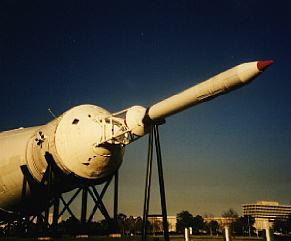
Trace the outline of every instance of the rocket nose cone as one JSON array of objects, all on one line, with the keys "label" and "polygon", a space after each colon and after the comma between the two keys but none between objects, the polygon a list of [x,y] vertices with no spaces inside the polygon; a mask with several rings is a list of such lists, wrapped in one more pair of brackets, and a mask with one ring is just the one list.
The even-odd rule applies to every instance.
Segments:
[{"label": "rocket nose cone", "polygon": [[263,61],[258,61],[257,63],[257,67],[259,71],[263,71],[272,64],[273,64],[274,61],[272,60],[267,60]]}]

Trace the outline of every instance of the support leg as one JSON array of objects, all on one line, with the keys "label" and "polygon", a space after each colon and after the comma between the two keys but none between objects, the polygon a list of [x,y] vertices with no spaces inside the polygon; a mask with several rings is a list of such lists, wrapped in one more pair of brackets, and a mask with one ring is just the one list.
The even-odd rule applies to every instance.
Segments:
[{"label": "support leg", "polygon": [[166,200],[164,183],[163,170],[162,163],[161,150],[160,146],[159,137],[158,127],[156,124],[154,127],[155,140],[157,157],[158,171],[159,179],[160,191],[161,205],[163,220],[164,235],[164,239],[165,241],[169,241],[169,237],[168,226],[167,217]]},{"label": "support leg", "polygon": [[44,230],[42,231],[46,232],[47,232],[47,231],[49,227],[49,213],[50,207],[48,207],[45,209],[44,220]]},{"label": "support leg", "polygon": [[149,133],[148,153],[147,165],[146,178],[145,195],[144,202],[143,221],[142,240],[142,241],[146,241],[147,239],[147,221],[149,208],[150,192],[151,182],[152,166],[152,162],[153,144],[153,130],[151,129]]},{"label": "support leg", "polygon": [[58,224],[59,214],[59,209],[60,199],[58,196],[54,201],[53,221],[53,225],[54,227]]},{"label": "support leg", "polygon": [[83,187],[82,196],[82,202],[81,217],[81,223],[84,224],[86,223],[87,215],[87,207],[88,191],[88,187]]},{"label": "support leg", "polygon": [[95,187],[96,186],[92,186],[92,189],[95,196],[96,200],[94,198],[94,200],[97,204],[102,214],[109,223],[112,220],[103,202],[101,197],[102,193],[101,194],[100,196]]},{"label": "support leg", "polygon": [[76,216],[74,214],[70,208],[71,203],[73,202],[78,195],[82,189],[80,188],[78,188],[74,195],[71,198],[68,203],[66,202],[62,196],[61,194],[59,197],[62,202],[64,206],[62,210],[59,214],[58,217],[61,217],[65,211],[68,211],[73,218],[77,220],[78,220]]},{"label": "support leg", "polygon": [[[89,193],[93,199],[95,203],[95,205],[92,211],[90,217],[89,215],[88,223],[92,221],[93,220],[93,216],[94,216],[98,208],[100,209],[100,205],[97,199],[94,194],[95,193],[98,193],[96,189],[94,186],[91,186],[92,190],[94,190],[95,189],[94,193],[93,194],[92,191],[91,193],[89,188],[88,191],[89,189]],[[112,178],[110,179],[109,179],[103,188],[100,195],[100,196],[101,201],[104,195],[107,190],[107,189],[111,182]]]},{"label": "support leg", "polygon": [[115,231],[118,231],[118,172],[117,170],[115,175],[114,182],[115,180],[114,185],[114,224],[115,228],[114,226]]}]

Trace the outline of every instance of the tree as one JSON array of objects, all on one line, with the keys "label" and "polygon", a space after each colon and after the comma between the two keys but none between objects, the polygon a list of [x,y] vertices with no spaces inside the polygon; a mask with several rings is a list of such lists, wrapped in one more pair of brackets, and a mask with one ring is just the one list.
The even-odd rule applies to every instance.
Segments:
[{"label": "tree", "polygon": [[[141,233],[142,229],[143,221],[141,217],[133,218],[135,217],[131,216],[127,217],[125,214],[121,213],[119,214],[118,215],[118,228],[121,234],[126,235],[130,234],[134,234]],[[148,227],[150,226],[148,223]]]},{"label": "tree", "polygon": [[190,227],[192,228],[192,232],[193,234],[197,234],[201,232],[202,230],[206,230],[207,229],[203,218],[199,215],[196,215],[195,217],[187,211],[183,211],[177,214],[177,220],[176,229],[178,233],[183,233],[185,228],[189,228]]},{"label": "tree", "polygon": [[222,217],[224,217],[225,218],[228,225],[230,225],[231,232],[236,233],[236,226],[235,228],[234,223],[238,217],[238,213],[233,209],[231,208],[228,210],[223,212]]},{"label": "tree", "polygon": [[130,217],[126,219],[126,225],[128,229],[128,233],[133,234],[135,231],[135,223],[136,221],[133,216],[130,216]]},{"label": "tree", "polygon": [[176,217],[177,217],[177,221],[176,228],[177,232],[182,233],[183,233],[185,228],[192,227],[193,227],[194,224],[193,215],[191,214],[187,211],[183,211],[179,213],[178,213]]},{"label": "tree", "polygon": [[235,230],[236,235],[246,236],[247,235],[251,236],[255,229],[253,226],[254,222],[254,218],[248,215],[247,215],[237,218],[237,220],[232,223],[232,227],[234,231]]},{"label": "tree", "polygon": [[274,223],[274,231],[280,233],[285,234],[289,234],[291,231],[291,215],[290,213],[287,219],[276,219]]},{"label": "tree", "polygon": [[222,217],[231,218],[238,218],[238,214],[234,209],[230,208],[230,209],[224,212],[223,211]]},{"label": "tree", "polygon": [[193,218],[192,233],[194,234],[198,234],[202,231],[200,230],[205,230],[206,228],[204,221],[205,220],[201,217],[203,216],[197,215]]},{"label": "tree", "polygon": [[137,217],[135,220],[135,225],[134,232],[135,234],[139,234],[142,233],[143,223],[143,219],[141,217]]},{"label": "tree", "polygon": [[212,235],[216,235],[217,233],[218,228],[219,230],[219,225],[217,221],[213,220],[210,221],[210,222],[206,224],[207,230],[208,228],[208,232],[212,237]]}]

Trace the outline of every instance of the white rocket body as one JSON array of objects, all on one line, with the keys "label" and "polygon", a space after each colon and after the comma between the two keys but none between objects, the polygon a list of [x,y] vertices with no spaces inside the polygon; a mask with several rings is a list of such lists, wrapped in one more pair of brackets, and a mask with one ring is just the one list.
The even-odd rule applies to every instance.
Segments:
[{"label": "white rocket body", "polygon": [[[48,161],[45,154],[48,153],[53,157],[54,163],[63,175],[61,177],[64,181],[58,184],[58,191],[62,192],[70,190],[76,187],[81,181],[91,182],[94,184],[102,183],[113,175],[121,164],[124,152],[124,144],[117,141],[111,141],[98,145],[106,135],[110,137],[112,127],[116,133],[120,127],[124,126],[123,119],[115,118],[111,124],[106,122],[105,117],[110,115],[110,113],[99,107],[92,105],[80,105],[69,110],[57,118],[45,125],[29,128],[22,128],[0,133],[0,143],[1,147],[0,156],[0,210],[12,212],[19,207],[22,202],[27,201],[30,205],[26,205],[25,208],[28,213],[35,208],[34,200],[23,200],[23,192],[24,174],[20,166],[26,166],[29,173],[36,183],[41,183],[48,166]],[[31,194],[29,184],[26,191],[25,199],[30,198]],[[41,200],[41,194],[36,202],[44,202],[49,200]],[[76,180],[72,179],[73,175]],[[69,179],[70,183],[65,180]]]},{"label": "white rocket body", "polygon": [[238,65],[178,94],[168,98],[146,109],[141,106],[134,106],[119,113],[112,114],[102,108],[92,105],[85,105],[77,106],[67,111],[57,118],[45,125],[2,132],[0,134],[0,213],[20,213],[24,208],[29,214],[37,210],[36,203],[41,203],[41,192],[33,190],[31,183],[24,183],[25,176],[22,167],[26,167],[27,173],[36,186],[44,187],[43,179],[48,166],[47,153],[60,174],[58,178],[53,176],[52,181],[57,187],[55,193],[65,192],[73,189],[82,183],[99,184],[109,179],[118,169],[122,162],[125,146],[140,137],[146,134],[153,122],[161,120],[173,114],[222,94],[230,91],[249,82],[271,64],[271,61],[261,61]]},{"label": "white rocket body", "polygon": [[149,117],[154,120],[164,118],[171,115],[183,110],[187,108],[208,100],[219,95],[226,93],[236,88],[248,84],[252,79],[262,72],[257,68],[257,62],[252,62],[250,63],[246,63],[236,66],[194,86],[164,100],[150,107],[148,113]]}]

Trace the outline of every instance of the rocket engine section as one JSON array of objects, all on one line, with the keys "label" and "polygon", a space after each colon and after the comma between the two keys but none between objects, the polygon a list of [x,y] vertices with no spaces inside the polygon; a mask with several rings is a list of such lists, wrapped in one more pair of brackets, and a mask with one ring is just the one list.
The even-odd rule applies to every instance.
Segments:
[{"label": "rocket engine section", "polygon": [[[42,185],[48,165],[47,154],[51,156],[55,166],[61,174],[61,182],[56,183],[56,180],[51,180],[58,185],[57,192],[64,192],[73,189],[82,181],[98,184],[103,182],[112,176],[120,166],[124,155],[124,143],[127,143],[127,135],[124,134],[115,139],[111,139],[113,135],[122,131],[126,128],[123,119],[114,117],[107,111],[99,107],[92,105],[80,105],[69,110],[57,118],[45,125],[31,128],[24,128],[0,133],[0,143],[1,147],[0,158],[1,164],[6,163],[0,167],[1,174],[0,179],[0,211],[11,212],[15,212],[14,207],[20,207],[25,201],[22,196],[23,192],[23,185],[24,176],[29,174],[36,184]],[[25,196],[26,202],[31,204],[31,208],[35,205],[34,198],[32,194],[31,186],[27,185],[25,192]],[[28,173],[23,173],[21,166],[27,166]],[[25,205],[25,209],[29,212],[30,206]],[[41,195],[38,195],[38,202],[41,202]]]},{"label": "rocket engine section", "polygon": [[58,118],[39,129],[28,145],[28,167],[31,173],[38,182],[42,180],[44,172],[47,167],[47,160],[45,160],[45,153],[48,152],[52,155],[57,165],[65,175],[69,175],[73,174],[78,177],[93,180],[98,183],[98,180],[104,180],[113,174],[121,164],[124,152],[124,147],[123,143],[117,141],[111,140],[112,134],[116,132],[124,126],[123,120],[117,118],[113,120],[108,118],[111,114],[107,111],[99,107],[92,105],[81,105],[70,109]]}]

